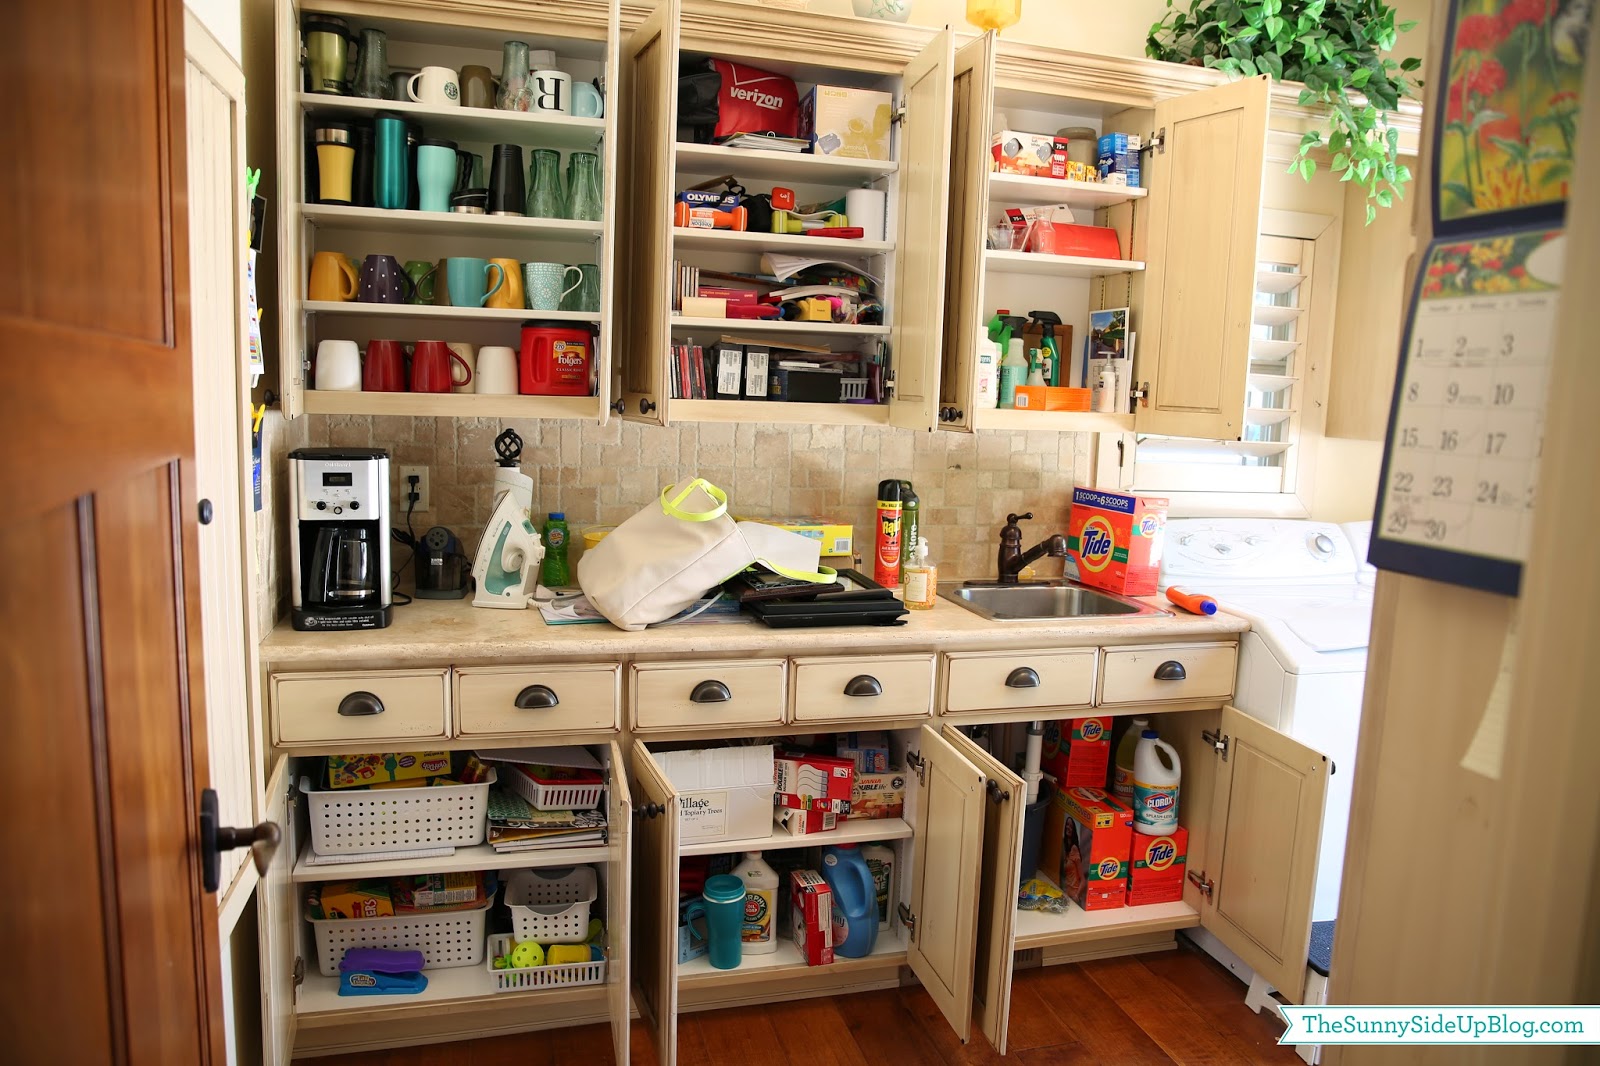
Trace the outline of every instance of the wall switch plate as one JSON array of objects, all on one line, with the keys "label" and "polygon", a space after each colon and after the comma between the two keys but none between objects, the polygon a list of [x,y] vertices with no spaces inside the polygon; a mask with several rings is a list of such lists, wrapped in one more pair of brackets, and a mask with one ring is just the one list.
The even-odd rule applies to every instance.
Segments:
[{"label": "wall switch plate", "polygon": [[[429,512],[429,467],[421,465],[400,466],[400,487],[396,502],[399,515],[405,515],[409,507],[413,513]],[[419,497],[413,508],[408,498],[408,493],[416,491]],[[408,478],[414,475],[419,479],[415,491],[411,488]]]}]

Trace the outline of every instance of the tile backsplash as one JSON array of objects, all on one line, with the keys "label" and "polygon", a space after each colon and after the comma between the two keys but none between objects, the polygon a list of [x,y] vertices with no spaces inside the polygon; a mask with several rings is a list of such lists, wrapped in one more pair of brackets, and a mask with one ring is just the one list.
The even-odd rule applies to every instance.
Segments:
[{"label": "tile backsplash", "polygon": [[[431,512],[416,515],[416,530],[444,524],[473,546],[490,514],[495,435],[508,426],[524,437],[522,468],[533,480],[535,511],[564,511],[573,529],[621,522],[651,501],[665,485],[694,473],[726,489],[735,513],[751,517],[816,515],[854,523],[858,557],[870,557],[877,482],[886,477],[910,478],[921,501],[921,520],[942,577],[992,577],[998,534],[1008,512],[1034,511],[1036,520],[1028,524],[1027,545],[1064,528],[1071,486],[1090,480],[1090,436],[1047,432],[918,433],[886,428],[684,424],[664,429],[614,421],[605,426],[548,421],[367,416],[306,416],[309,445],[377,446],[389,450],[395,472],[394,501],[403,501],[397,467],[425,463],[430,469]],[[1040,564],[1041,577],[1057,575],[1061,564],[1049,559]]]}]

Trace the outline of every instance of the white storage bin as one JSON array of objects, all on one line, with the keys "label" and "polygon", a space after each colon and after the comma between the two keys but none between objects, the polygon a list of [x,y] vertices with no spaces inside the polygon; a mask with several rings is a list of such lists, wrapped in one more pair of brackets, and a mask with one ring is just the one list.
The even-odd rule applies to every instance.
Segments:
[{"label": "white storage bin", "polygon": [[476,908],[370,919],[308,919],[314,927],[319,970],[324,976],[337,977],[341,960],[348,949],[359,947],[417,950],[425,956],[425,968],[436,969],[477,965],[483,961],[486,919],[492,900]]},{"label": "white storage bin", "polygon": [[504,899],[512,915],[514,940],[533,940],[545,945],[556,943],[580,943],[587,939],[590,907],[597,897],[597,878],[592,866],[578,866],[569,868],[523,869],[511,875],[505,886]]},{"label": "white storage bin", "polygon": [[523,991],[555,987],[567,987],[602,983],[605,978],[607,960],[516,969],[494,969],[493,958],[508,952],[516,941],[512,936],[501,934],[490,937],[485,960],[496,992]]},{"label": "white storage bin", "polygon": [[406,788],[330,790],[315,790],[309,778],[301,777],[300,791],[305,795],[310,817],[313,851],[322,856],[454,846],[467,847],[485,842],[488,791],[497,778],[491,768],[488,779],[480,784]]},{"label": "white storage bin", "polygon": [[588,784],[544,783],[536,780],[517,766],[509,766],[507,770],[505,783],[537,810],[590,810],[598,807],[606,787],[604,783]]}]

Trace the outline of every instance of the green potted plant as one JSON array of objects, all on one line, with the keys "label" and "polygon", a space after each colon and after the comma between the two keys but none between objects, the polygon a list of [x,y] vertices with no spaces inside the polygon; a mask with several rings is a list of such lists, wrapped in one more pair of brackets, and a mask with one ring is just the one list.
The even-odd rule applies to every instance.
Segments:
[{"label": "green potted plant", "polygon": [[1367,192],[1367,223],[1375,219],[1377,207],[1390,207],[1411,179],[1411,171],[1398,160],[1399,132],[1388,123],[1402,98],[1415,98],[1420,82],[1411,75],[1422,66],[1418,58],[1388,59],[1400,34],[1413,29],[1416,22],[1395,23],[1395,9],[1381,0],[1190,0],[1185,11],[1169,0],[1167,14],[1152,26],[1145,51],[1160,60],[1215,68],[1236,76],[1270,75],[1275,81],[1302,83],[1299,104],[1327,107],[1326,129],[1305,132],[1290,170],[1309,181],[1318,166],[1311,152],[1325,145],[1341,181],[1358,181]]}]

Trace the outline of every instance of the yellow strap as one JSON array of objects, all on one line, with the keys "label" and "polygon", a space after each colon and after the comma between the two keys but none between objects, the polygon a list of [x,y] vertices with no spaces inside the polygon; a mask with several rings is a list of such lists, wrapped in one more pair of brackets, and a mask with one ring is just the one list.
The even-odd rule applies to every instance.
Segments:
[{"label": "yellow strap", "polygon": [[[676,496],[669,501],[668,495],[672,490],[672,486],[668,486],[662,490],[660,501],[664,514],[689,522],[705,522],[712,521],[725,515],[727,511],[727,496],[725,492],[702,478],[697,478],[692,481]],[[717,502],[717,506],[710,511],[698,512],[683,510],[680,505],[697,488],[701,489]]]},{"label": "yellow strap", "polygon": [[812,583],[830,583],[836,580],[837,571],[820,565],[816,573],[791,569],[764,559],[757,559],[759,563],[782,576],[792,579]]}]

